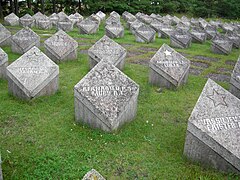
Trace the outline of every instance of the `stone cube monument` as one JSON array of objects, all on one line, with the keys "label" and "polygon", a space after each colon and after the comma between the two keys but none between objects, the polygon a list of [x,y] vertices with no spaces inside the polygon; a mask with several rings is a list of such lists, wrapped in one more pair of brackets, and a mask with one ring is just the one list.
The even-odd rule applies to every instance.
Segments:
[{"label": "stone cube monument", "polygon": [[5,25],[16,26],[20,25],[19,24],[19,17],[17,16],[13,13],[10,14],[5,17],[4,16],[4,21]]},{"label": "stone cube monument", "polygon": [[183,48],[187,48],[191,46],[192,37],[191,36],[188,32],[181,30],[177,30],[171,34],[170,37],[170,43],[172,47],[180,48],[185,49]]},{"label": "stone cube monument", "polygon": [[19,31],[14,35],[12,36],[11,41],[11,46],[12,52],[19,53],[19,54],[23,54],[33,47],[34,46],[39,47],[40,45],[40,37],[33,31],[29,28],[23,28],[23,29]]},{"label": "stone cube monument", "polygon": [[58,89],[59,67],[50,59],[36,47],[33,47],[27,52],[7,67],[8,84],[9,92],[15,96],[25,100],[29,100],[33,98],[41,96],[54,94]]},{"label": "stone cube monument", "polygon": [[92,68],[103,59],[107,60],[112,64],[121,70],[124,68],[125,60],[127,53],[126,49],[117,43],[113,40],[108,37],[109,36],[104,35],[101,39],[96,42],[88,51],[90,68]]},{"label": "stone cube monument", "polygon": [[105,26],[106,35],[111,38],[122,38],[124,35],[124,28],[121,24],[115,23],[111,23],[113,24],[108,24],[110,25]]},{"label": "stone cube monument", "polygon": [[8,65],[8,56],[6,52],[1,49],[3,48],[0,48],[0,78],[6,78],[6,68]]},{"label": "stone cube monument", "polygon": [[144,24],[142,25],[138,28],[136,29],[135,36],[137,42],[146,42],[148,43],[153,42],[155,41],[155,37],[156,31],[149,26]]},{"label": "stone cube monument", "polygon": [[19,22],[20,26],[25,27],[29,27],[30,28],[34,26],[35,24],[35,20],[31,15],[27,14],[24,15],[24,16],[19,19]]},{"label": "stone cube monument", "polygon": [[78,24],[79,30],[80,30],[80,34],[95,34],[98,30],[99,27],[97,23],[96,22],[91,20],[87,18],[88,19],[85,19]]},{"label": "stone cube monument", "polygon": [[78,43],[70,36],[62,30],[59,30],[59,31],[49,38],[44,42],[45,52],[46,55],[52,60],[57,63],[68,60],[73,60],[77,59],[77,53]]},{"label": "stone cube monument", "polygon": [[188,78],[189,71],[190,65],[190,61],[183,56],[167,45],[163,44],[162,46],[153,57],[150,61],[149,65],[150,69],[150,73],[149,80],[150,84],[156,85],[160,87],[165,87],[169,89],[174,89],[186,83]]},{"label": "stone cube monument", "polygon": [[111,132],[116,130],[122,125],[126,122],[133,120],[136,115],[137,109],[137,102],[139,91],[139,86],[132,80],[124,74],[117,68],[107,60],[106,62],[104,59],[96,65],[85,77],[76,84],[74,88],[75,106],[75,118],[77,122],[82,122],[87,124],[93,128],[98,128],[104,131]]},{"label": "stone cube monument", "polygon": [[230,81],[230,92],[234,95],[240,99],[240,57],[239,57],[237,62],[232,73]]},{"label": "stone cube monument", "polygon": [[12,44],[11,43],[11,32],[0,23],[0,46],[4,46]]},{"label": "stone cube monument", "polygon": [[217,34],[212,40],[211,48],[212,52],[218,54],[222,54],[227,55],[231,53],[232,49],[233,42],[225,36],[221,34]]},{"label": "stone cube monument", "polygon": [[239,141],[240,133],[240,100],[226,90],[210,79],[209,79],[205,85],[199,98],[194,108],[188,121],[188,124],[184,149],[184,155],[193,161],[198,162],[206,166],[209,166],[217,169],[221,171],[232,172],[240,174],[240,145]]}]

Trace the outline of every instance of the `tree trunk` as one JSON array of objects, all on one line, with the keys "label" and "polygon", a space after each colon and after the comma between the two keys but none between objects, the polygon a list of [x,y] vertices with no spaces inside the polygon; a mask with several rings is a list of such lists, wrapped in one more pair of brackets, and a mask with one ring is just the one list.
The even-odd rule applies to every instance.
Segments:
[{"label": "tree trunk", "polygon": [[56,2],[57,1],[53,0],[53,13],[56,13]]},{"label": "tree trunk", "polygon": [[17,11],[19,11],[18,8],[18,0],[14,0],[15,12],[15,13],[18,17],[19,12]]},{"label": "tree trunk", "polygon": [[31,0],[27,0],[27,3],[28,9],[31,9]]},{"label": "tree trunk", "polygon": [[79,4],[78,2],[79,8],[79,13],[81,13],[81,7],[82,5],[81,0],[79,0]]},{"label": "tree trunk", "polygon": [[44,9],[45,4],[44,6],[44,0],[41,0],[41,10],[44,15],[45,11],[45,7]]},{"label": "tree trunk", "polygon": [[14,1],[10,0],[10,11],[11,13],[15,11],[14,10],[13,2]]},{"label": "tree trunk", "polygon": [[2,4],[2,0],[0,0],[0,19],[4,18],[3,17],[3,11]]}]

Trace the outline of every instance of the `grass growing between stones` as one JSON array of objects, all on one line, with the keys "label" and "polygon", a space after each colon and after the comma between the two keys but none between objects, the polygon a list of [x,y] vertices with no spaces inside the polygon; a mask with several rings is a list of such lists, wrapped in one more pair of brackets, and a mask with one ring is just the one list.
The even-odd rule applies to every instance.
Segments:
[{"label": "grass growing between stones", "polygon": [[[104,35],[103,24],[96,35],[80,35],[76,29],[68,34],[78,41],[79,45],[78,60],[60,63],[60,82],[59,91],[54,95],[35,99],[28,102],[22,101],[8,94],[7,81],[0,79],[0,147],[3,163],[3,174],[5,179],[81,179],[86,172],[94,168],[108,179],[237,179],[238,177],[232,174],[225,174],[209,168],[204,168],[196,163],[189,162],[183,155],[183,151],[188,118],[205,84],[207,75],[223,73],[219,72],[219,68],[226,68],[231,71],[239,55],[240,50],[234,50],[229,56],[212,54],[210,50],[210,42],[203,44],[194,44],[186,50],[176,50],[183,53],[192,61],[206,63],[210,66],[206,68],[196,67],[202,70],[198,76],[190,75],[187,84],[175,91],[164,89],[160,94],[157,90],[159,87],[148,85],[148,68],[147,63],[163,43],[171,44],[169,39],[156,39],[155,43],[145,44],[135,42],[135,37],[126,29],[124,38],[115,40],[133,53],[133,57],[128,57],[123,72],[140,85],[140,92],[138,100],[138,112],[136,118],[131,122],[126,124],[115,133],[105,133],[82,124],[76,124],[74,118],[74,107],[73,86],[89,72],[88,55],[80,52],[80,50],[86,50]],[[2,47],[8,53],[10,62],[16,60],[20,55],[12,53],[10,47]],[[46,31],[35,30],[42,38],[49,34],[53,34],[56,30]],[[216,59],[216,61],[196,59],[196,55]],[[229,89],[229,82],[219,82],[224,88]],[[6,27],[11,30],[22,29]]]}]

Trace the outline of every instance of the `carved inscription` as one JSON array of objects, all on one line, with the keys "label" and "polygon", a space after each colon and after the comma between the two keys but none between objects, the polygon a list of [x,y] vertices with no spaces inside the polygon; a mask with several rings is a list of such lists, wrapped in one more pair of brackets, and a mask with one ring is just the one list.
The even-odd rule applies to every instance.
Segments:
[{"label": "carved inscription", "polygon": [[238,116],[228,116],[224,117],[208,118],[200,120],[200,123],[205,126],[206,126],[209,131],[217,131],[233,129],[239,129],[240,127],[240,115],[236,115]]}]

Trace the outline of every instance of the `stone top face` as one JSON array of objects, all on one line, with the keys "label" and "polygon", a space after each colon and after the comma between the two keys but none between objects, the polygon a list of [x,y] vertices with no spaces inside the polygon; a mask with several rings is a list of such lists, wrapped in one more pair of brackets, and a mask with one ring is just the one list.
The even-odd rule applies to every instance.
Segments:
[{"label": "stone top face", "polygon": [[42,86],[49,84],[45,82],[49,82],[55,77],[59,74],[59,70],[58,66],[43,53],[36,47],[33,47],[10,65],[7,68],[9,78],[10,78],[17,84],[19,84],[19,87],[24,91],[25,91],[28,96],[33,97],[41,90]]},{"label": "stone top face", "polygon": [[[199,129],[203,133],[211,138],[218,144],[227,150],[237,158],[236,164],[238,160],[238,171],[240,168],[240,163],[239,165],[240,155],[240,142],[239,144],[240,136],[240,100],[226,90],[210,79],[209,79],[206,84],[199,98],[189,119],[188,125],[188,129],[191,133],[196,134],[194,132],[195,128]],[[200,133],[198,138],[202,138]]]},{"label": "stone top face", "polygon": [[186,45],[188,44],[191,39],[191,35],[190,37],[189,33],[186,32],[181,30],[180,31],[178,30],[174,32],[170,35],[175,39],[176,39],[182,43]]},{"label": "stone top face", "polygon": [[38,12],[32,16],[35,20],[41,19],[45,16],[40,12]]},{"label": "stone top face", "polygon": [[101,11],[99,11],[99,13],[98,11],[96,15],[100,17],[102,19],[104,19],[106,15],[104,15],[106,14]]},{"label": "stone top face", "polygon": [[121,24],[113,23],[114,24],[110,24],[105,27],[105,29],[110,31],[112,33],[117,36],[118,34],[124,30],[124,28]]},{"label": "stone top face", "polygon": [[19,31],[14,35],[12,36],[12,40],[20,47],[24,50],[25,49],[37,41],[40,41],[40,37],[33,31],[29,28],[23,28],[23,29]]},{"label": "stone top face", "polygon": [[232,73],[231,77],[232,79],[230,80],[234,80],[237,84],[238,82],[239,88],[240,86],[240,57],[239,57],[237,62]]},{"label": "stone top face", "polygon": [[19,19],[22,20],[34,20],[34,19],[31,15],[27,14],[24,15],[24,16]]},{"label": "stone top face", "polygon": [[0,48],[0,66],[7,62],[8,60],[8,56],[6,52],[1,49],[3,48]]},{"label": "stone top face", "polygon": [[118,119],[128,103],[133,96],[138,93],[139,87],[136,83],[124,74],[117,68],[113,65],[104,60],[103,60],[95,66],[79,83],[75,85],[75,90],[99,111],[102,117],[107,120],[106,124],[107,123],[112,127]]},{"label": "stone top face", "polygon": [[112,16],[116,17],[120,19],[120,16],[117,12],[113,11],[110,13],[110,16]]},{"label": "stone top face", "polygon": [[97,28],[95,27],[99,25],[97,23],[93,21],[88,18],[86,19],[85,19],[79,23],[79,26],[83,28],[89,32],[90,31],[94,29],[95,28]]},{"label": "stone top face", "polygon": [[3,18],[6,20],[10,20],[14,19],[15,20],[19,20],[19,17],[17,16],[13,13],[12,13],[7,16]]},{"label": "stone top face", "polygon": [[141,36],[144,37],[144,38],[149,40],[155,36],[156,31],[150,27],[144,24],[142,25],[138,28],[137,28],[136,32]]},{"label": "stone top face", "polygon": [[105,59],[109,61],[111,63],[115,65],[121,58],[125,56],[127,52],[125,48],[120,45],[113,40],[108,37],[109,36],[104,35],[101,39],[94,44],[88,51],[89,56],[90,56],[99,62],[103,59]]},{"label": "stone top face", "polygon": [[55,13],[54,13],[48,17],[51,19],[57,19],[58,21],[59,18],[57,14]]},{"label": "stone top face", "polygon": [[208,24],[204,29],[207,31],[212,31],[216,32],[217,30],[216,26],[213,26]]},{"label": "stone top face", "polygon": [[121,23],[119,19],[114,16],[111,16],[107,18],[105,23],[108,24],[116,23],[120,24]]},{"label": "stone top face", "polygon": [[91,170],[84,176],[82,180],[105,180],[105,178],[98,172],[94,169]]},{"label": "stone top face", "polygon": [[49,50],[53,52],[61,58],[63,58],[65,54],[66,55],[74,50],[78,47],[78,43],[70,36],[62,30],[59,30],[59,31],[45,41],[44,44]]},{"label": "stone top face", "polygon": [[176,81],[179,82],[183,77],[189,68],[190,66],[190,61],[170,47],[168,45],[164,44],[162,46],[156,53],[150,61],[150,68],[152,65],[154,66],[162,71],[168,75]]},{"label": "stone top face", "polygon": [[69,17],[63,12],[59,12],[57,15],[59,19],[59,21],[63,21],[67,18]]},{"label": "stone top face", "polygon": [[4,41],[5,40],[11,36],[11,32],[8,30],[0,23],[0,42]]}]

